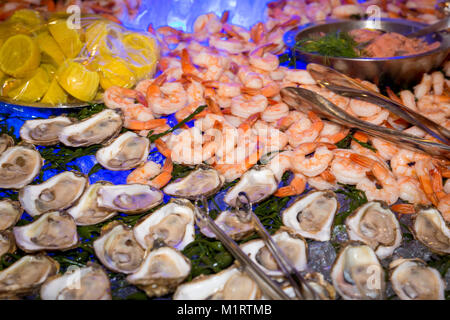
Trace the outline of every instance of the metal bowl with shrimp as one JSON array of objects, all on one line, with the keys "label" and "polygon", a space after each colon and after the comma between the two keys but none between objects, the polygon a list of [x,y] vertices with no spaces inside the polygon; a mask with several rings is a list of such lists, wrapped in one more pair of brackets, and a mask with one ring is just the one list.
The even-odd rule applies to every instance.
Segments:
[{"label": "metal bowl with shrimp", "polygon": [[370,20],[328,20],[321,22],[308,24],[292,30],[285,34],[284,39],[287,46],[292,50],[296,57],[308,63],[316,63],[329,66],[343,73],[352,77],[373,81],[380,81],[397,85],[404,86],[419,81],[423,74],[439,67],[447,57],[450,51],[450,35],[443,31],[428,35],[424,39],[428,44],[439,40],[440,44],[438,48],[419,54],[381,58],[361,57],[353,58],[326,56],[311,52],[307,52],[302,50],[296,46],[297,42],[303,39],[313,38],[325,34],[338,31],[347,32],[357,29],[376,29],[386,32],[395,32],[404,35],[418,30],[426,26],[426,24],[402,19],[393,19],[381,18],[380,21]]}]

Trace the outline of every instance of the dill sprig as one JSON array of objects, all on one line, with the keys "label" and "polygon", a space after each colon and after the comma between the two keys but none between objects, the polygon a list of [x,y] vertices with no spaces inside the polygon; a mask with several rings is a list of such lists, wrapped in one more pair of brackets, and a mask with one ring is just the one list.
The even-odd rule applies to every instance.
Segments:
[{"label": "dill sprig", "polygon": [[368,202],[367,198],[364,191],[358,189],[352,185],[346,185],[337,183],[343,187],[335,192],[341,194],[345,195],[345,200],[348,201],[349,205],[348,209],[344,211],[337,214],[335,218],[334,225],[339,225],[343,224],[346,218],[358,208],[364,204]]},{"label": "dill sprig", "polygon": [[92,116],[93,115],[98,113],[107,108],[104,104],[91,104],[88,106],[83,108],[76,112],[69,113],[68,116],[79,120],[83,120]]},{"label": "dill sprig", "polygon": [[358,43],[346,32],[339,31],[335,32],[332,32],[318,38],[309,38],[300,40],[296,43],[295,48],[302,51],[312,53],[316,53],[326,57],[339,57],[356,58],[360,57],[360,53],[357,49]]}]

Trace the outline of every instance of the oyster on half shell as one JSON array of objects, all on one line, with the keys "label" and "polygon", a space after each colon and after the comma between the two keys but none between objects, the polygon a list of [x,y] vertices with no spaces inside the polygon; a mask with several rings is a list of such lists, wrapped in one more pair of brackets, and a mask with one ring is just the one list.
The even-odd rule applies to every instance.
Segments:
[{"label": "oyster on half shell", "polygon": [[[240,240],[245,238],[249,236],[255,232],[255,228],[253,222],[251,221],[246,222],[241,219],[236,212],[236,210],[227,210],[220,213],[214,221],[224,232],[234,240]],[[199,230],[206,236],[210,238],[216,238],[215,234],[212,232],[205,226]]]},{"label": "oyster on half shell", "polygon": [[[299,235],[289,228],[283,227],[272,236],[273,239],[296,269],[300,271],[305,270],[307,265],[307,245],[305,240]],[[259,239],[247,242],[241,245],[241,249],[266,273],[271,276],[278,277],[284,276],[280,270],[276,261],[269,250],[266,246],[263,240]]]},{"label": "oyster on half shell", "polygon": [[100,223],[116,215],[117,213],[116,211],[98,207],[97,200],[97,193],[99,189],[103,186],[109,186],[114,184],[110,183],[111,182],[97,181],[97,182],[89,186],[85,191],[74,206],[68,209],[67,211],[74,219],[77,225],[92,225]]},{"label": "oyster on half shell", "polygon": [[185,246],[194,241],[195,232],[194,225],[194,207],[189,200],[181,199],[172,199],[169,203],[150,214],[146,216],[134,226],[133,230],[135,238],[144,249],[151,249],[157,241],[164,241],[165,244],[181,251]]},{"label": "oyster on half shell", "polygon": [[12,228],[17,245],[25,252],[34,252],[44,250],[65,250],[73,248],[78,244],[78,236],[75,221],[68,213],[55,211],[44,214],[32,223],[26,225]]},{"label": "oyster on half shell", "polygon": [[43,119],[37,119],[29,120],[25,121],[20,130],[20,137],[25,141],[37,145],[41,145],[46,146],[56,144],[59,142],[58,136],[61,130],[65,127],[72,124],[73,120],[67,117],[63,116],[53,117],[55,118]]},{"label": "oyster on half shell", "polygon": [[417,240],[418,240],[433,251],[439,254],[450,254],[450,231],[440,212],[436,208],[429,206],[419,206],[416,211],[416,215],[413,217],[414,221],[414,224],[412,228],[413,233]]},{"label": "oyster on half shell", "polygon": [[103,186],[98,189],[97,194],[97,203],[100,208],[104,208],[121,212],[128,214],[135,214],[147,211],[159,205],[163,200],[163,193],[159,190],[151,186],[140,184],[129,184],[125,185],[121,185]]},{"label": "oyster on half shell", "polygon": [[185,257],[182,253],[175,249],[167,246],[162,246],[146,252],[145,260],[137,271],[127,276],[127,281],[132,284],[135,285],[144,290],[149,297],[160,296],[173,292],[180,283],[186,279],[190,272],[191,268],[190,260]]},{"label": "oyster on half shell", "polygon": [[15,241],[13,234],[10,230],[3,230],[5,231],[0,231],[0,258],[7,253],[12,253],[16,250]]},{"label": "oyster on half shell", "polygon": [[94,241],[93,245],[96,255],[105,267],[115,272],[119,272],[127,274],[135,272],[139,267],[143,260],[145,251],[136,240],[131,229],[118,221],[113,221],[102,228],[100,237]]},{"label": "oyster on half shell", "polygon": [[362,243],[353,241],[344,246],[339,253],[333,265],[331,273],[332,282],[334,287],[341,296],[346,300],[380,300],[384,298],[385,288],[384,271],[373,249],[369,246]]},{"label": "oyster on half shell", "polygon": [[23,212],[23,210],[20,205],[19,201],[13,201],[9,199],[0,199],[0,231],[5,230],[15,225],[20,218]]},{"label": "oyster on half shell", "polygon": [[261,296],[261,292],[257,284],[244,272],[239,271],[235,266],[233,266],[216,274],[207,276],[203,275],[197,277],[189,282],[179,286],[173,296],[173,300],[259,300]]},{"label": "oyster on half shell", "polygon": [[25,143],[20,143],[18,146],[10,147],[0,155],[0,188],[9,189],[20,189],[32,182],[39,172],[43,164],[43,160],[39,153],[33,145]]},{"label": "oyster on half shell", "polygon": [[88,264],[88,266],[68,271],[64,274],[51,277],[41,286],[40,293],[41,300],[111,300],[111,291],[109,278],[102,268],[95,264]]},{"label": "oyster on half shell", "polygon": [[28,255],[21,258],[10,266],[0,272],[0,298],[13,298],[31,293],[43,283],[45,282],[47,278],[56,274],[59,269],[59,264],[54,260],[43,254],[36,255]]},{"label": "oyster on half shell", "polygon": [[88,183],[88,178],[81,173],[69,171],[65,171],[52,177],[41,184],[37,185],[29,185],[22,189],[19,194],[19,200],[22,206],[27,213],[32,216],[36,216],[50,211],[59,210],[63,210],[71,206],[83,193]]},{"label": "oyster on half shell", "polygon": [[14,144],[14,139],[10,136],[6,134],[1,134],[0,137],[0,155],[10,147],[12,147]]},{"label": "oyster on half shell", "polygon": [[98,150],[96,156],[97,161],[106,169],[114,171],[129,170],[138,166],[146,161],[149,153],[150,143],[149,138],[138,136],[135,132],[127,131],[118,137],[110,144]]},{"label": "oyster on half shell", "polygon": [[194,200],[199,199],[201,196],[208,197],[214,194],[223,186],[224,178],[216,170],[204,165],[200,165],[193,171],[189,173],[186,177],[178,179],[175,181],[167,185],[163,190],[165,194],[175,197],[184,198]]},{"label": "oyster on half shell", "polygon": [[339,204],[335,193],[331,191],[313,191],[296,201],[283,211],[282,218],[284,225],[291,228],[301,235],[301,236],[319,241],[329,241],[331,237],[331,229],[335,215],[339,208]]},{"label": "oyster on half shell", "polygon": [[104,143],[118,135],[122,127],[123,123],[121,112],[117,110],[106,109],[103,111],[96,114],[89,118],[77,123],[66,126],[59,132],[58,137],[60,142],[67,146],[76,147],[87,146]]},{"label": "oyster on half shell", "polygon": [[227,192],[223,200],[229,205],[232,206],[236,206],[236,199],[240,192],[246,192],[251,203],[256,203],[265,199],[274,193],[278,187],[278,183],[272,170],[269,169],[262,166],[255,166],[241,177],[238,183]]},{"label": "oyster on half shell", "polygon": [[347,217],[345,222],[350,240],[362,241],[374,249],[379,259],[383,259],[391,255],[396,248],[400,246],[402,239],[401,229],[399,223],[394,214],[385,203],[377,201],[373,201],[365,204],[359,208],[353,213]]},{"label": "oyster on half shell", "polygon": [[391,275],[390,278],[393,288],[398,297],[403,300],[444,300],[445,283],[438,270],[427,266],[425,262],[419,259],[398,259],[391,262],[389,266]]},{"label": "oyster on half shell", "polygon": [[[310,287],[315,293],[317,298],[321,300],[336,300],[336,292],[333,286],[325,280],[322,274],[317,272],[307,273],[304,278]],[[296,295],[294,289],[290,284],[285,285],[287,286],[283,286],[283,290],[290,298],[295,299]],[[305,300],[313,300],[314,298],[312,294],[310,294],[305,290],[304,296]]]}]

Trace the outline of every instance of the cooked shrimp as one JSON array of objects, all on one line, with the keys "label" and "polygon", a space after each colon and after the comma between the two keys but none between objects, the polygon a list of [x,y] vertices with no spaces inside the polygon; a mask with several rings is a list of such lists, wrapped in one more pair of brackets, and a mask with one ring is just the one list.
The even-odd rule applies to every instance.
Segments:
[{"label": "cooked shrimp", "polygon": [[324,126],[317,141],[318,142],[325,142],[334,144],[340,141],[345,138],[348,134],[349,133],[349,129],[347,129],[337,124],[327,121],[323,121]]},{"label": "cooked shrimp", "polygon": [[419,110],[424,113],[432,113],[436,112],[440,113],[445,116],[450,116],[450,97],[441,95],[440,96],[436,95],[424,95],[418,100],[417,105]]},{"label": "cooked shrimp", "polygon": [[446,222],[450,222],[450,194],[449,194],[440,200],[438,205],[437,208],[442,214],[444,219]]},{"label": "cooked shrimp", "polygon": [[112,86],[105,91],[103,97],[105,105],[109,108],[114,109],[123,109],[129,107],[142,106],[146,106],[147,104],[145,100],[145,96],[138,91],[130,89],[120,87],[116,86]]},{"label": "cooked shrimp", "polygon": [[261,89],[263,86],[263,80],[262,75],[251,70],[249,67],[245,66],[241,66],[238,71],[237,75],[238,75],[239,79],[246,88]]},{"label": "cooked shrimp", "polygon": [[279,188],[274,194],[275,196],[280,197],[284,197],[297,195],[301,194],[305,190],[306,184],[306,179],[302,174],[298,173],[294,173],[294,177],[289,185],[284,187]]},{"label": "cooked shrimp", "polygon": [[282,118],[289,115],[289,108],[287,104],[280,102],[282,103],[278,103],[271,105],[270,105],[262,112],[261,116],[262,120],[269,122],[275,122]]},{"label": "cooked shrimp", "polygon": [[377,151],[377,155],[386,161],[391,160],[394,155],[398,152],[398,148],[392,143],[378,138],[371,138],[371,141],[373,146]]},{"label": "cooked shrimp", "polygon": [[381,107],[371,103],[355,99],[351,99],[349,104],[349,108],[353,111],[353,113],[359,117],[372,117],[379,113],[381,109]]},{"label": "cooked shrimp", "polygon": [[186,92],[183,86],[180,82],[165,82],[166,78],[164,74],[155,79],[155,81],[148,87],[147,92],[147,101],[150,107],[154,113],[159,114],[163,114],[167,115],[178,111],[182,109],[186,105],[188,101]]},{"label": "cooked shrimp", "polygon": [[209,81],[206,81],[202,84],[206,87],[208,87],[216,89],[216,91],[217,95],[228,98],[232,98],[240,95],[241,93],[241,84],[232,82]]},{"label": "cooked shrimp", "polygon": [[431,74],[433,89],[434,95],[435,95],[439,96],[443,94],[444,89],[444,85],[445,79],[443,73],[439,72],[441,71],[436,71]]},{"label": "cooked shrimp", "polygon": [[295,69],[289,69],[285,70],[286,75],[284,80],[286,81],[304,85],[314,85],[317,83],[316,82],[311,76],[307,70]]},{"label": "cooked shrimp", "polygon": [[236,116],[244,118],[247,118],[252,115],[256,113],[263,112],[266,108],[268,104],[268,101],[266,97],[262,95],[258,95],[247,97],[242,95],[232,98],[231,109],[231,113]]},{"label": "cooked shrimp", "polygon": [[404,90],[399,93],[399,94],[402,101],[405,106],[414,111],[417,111],[417,107],[415,97],[413,93],[409,90]]},{"label": "cooked shrimp", "polygon": [[301,120],[292,124],[286,132],[289,138],[289,143],[292,147],[296,147],[303,143],[314,142],[318,137],[324,125],[321,119],[313,112],[309,110],[307,117],[302,118]]},{"label": "cooked shrimp", "polygon": [[207,13],[209,14],[204,14],[197,17],[197,18],[194,22],[193,29],[195,34],[195,38],[200,41],[205,40],[209,34],[213,34],[221,31],[222,27],[222,23],[220,19],[216,14],[212,13]]},{"label": "cooked shrimp", "polygon": [[414,87],[414,93],[416,98],[419,99],[426,95],[430,92],[432,85],[432,78],[430,75],[426,74],[424,74],[420,83]]},{"label": "cooked shrimp", "polygon": [[265,71],[273,71],[277,69],[279,65],[279,60],[277,56],[267,51],[273,46],[269,44],[264,45],[260,46],[253,50],[249,55],[249,61],[251,65],[257,68],[261,69]]},{"label": "cooked shrimp", "polygon": [[[307,143],[299,145],[293,152],[292,161],[292,166],[296,172],[299,172],[308,177],[312,177],[317,176],[327,169],[334,156],[332,151],[329,150],[329,148],[335,148],[335,146],[330,144],[318,143]],[[307,155],[313,153],[314,151],[314,155],[308,158]]]},{"label": "cooked shrimp", "polygon": [[348,18],[352,16],[356,16],[363,15],[364,13],[361,8],[361,7],[355,4],[346,4],[333,8],[331,15],[336,18],[340,19],[344,19]]},{"label": "cooked shrimp", "polygon": [[397,181],[392,173],[382,164],[378,161],[372,159],[361,155],[353,154],[350,158],[357,163],[370,169],[381,188],[378,188],[378,185],[367,177],[364,177],[355,187],[365,192],[366,196],[369,201],[378,200],[385,201],[387,204],[392,205],[398,200],[400,192]]},{"label": "cooked shrimp", "polygon": [[420,182],[416,178],[410,177],[401,177],[397,180],[400,190],[399,197],[403,200],[411,203],[418,204],[429,204],[430,202],[425,194],[421,188]]},{"label": "cooked shrimp", "polygon": [[416,176],[415,163],[420,160],[425,159],[429,159],[430,157],[424,154],[418,153],[404,149],[400,149],[400,151],[393,156],[390,163],[392,171],[397,178],[403,176],[414,177]]},{"label": "cooked shrimp", "polygon": [[331,161],[330,168],[330,172],[334,175],[338,183],[355,185],[359,182],[366,177],[366,174],[370,169],[360,165],[351,160],[350,156],[357,153],[350,150],[344,149],[337,149],[333,151],[334,155],[334,159]]},{"label": "cooked shrimp", "polygon": [[423,160],[418,160],[415,164],[416,175],[419,180],[423,190],[429,200],[437,207],[438,201],[436,194],[434,193],[432,181],[431,177],[430,172],[433,168],[432,163],[427,159],[421,159]]},{"label": "cooked shrimp", "polygon": [[214,168],[224,177],[226,182],[230,182],[240,177],[247,171],[255,164],[257,163],[260,157],[260,153],[256,151],[248,156],[242,162],[231,164],[222,164],[214,165]]},{"label": "cooked shrimp", "polygon": [[172,162],[170,158],[167,158],[162,169],[160,165],[152,161],[148,161],[137,168],[130,173],[127,178],[127,184],[132,184],[136,183],[149,185],[154,187],[160,189],[166,185],[170,181],[173,168]]}]

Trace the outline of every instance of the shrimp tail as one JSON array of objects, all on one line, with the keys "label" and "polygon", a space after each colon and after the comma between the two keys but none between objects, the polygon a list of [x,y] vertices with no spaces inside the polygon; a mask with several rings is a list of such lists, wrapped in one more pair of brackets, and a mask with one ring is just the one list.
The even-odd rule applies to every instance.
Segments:
[{"label": "shrimp tail", "polygon": [[305,189],[306,185],[306,182],[303,176],[297,175],[296,174],[294,178],[289,185],[281,188],[277,190],[277,191],[274,195],[277,197],[284,197],[298,195],[302,193]]}]

